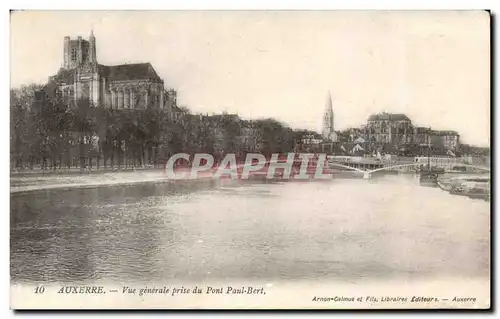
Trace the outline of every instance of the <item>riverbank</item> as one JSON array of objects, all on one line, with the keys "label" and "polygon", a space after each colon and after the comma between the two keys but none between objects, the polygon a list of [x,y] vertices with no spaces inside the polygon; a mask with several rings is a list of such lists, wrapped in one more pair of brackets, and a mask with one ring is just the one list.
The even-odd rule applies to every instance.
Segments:
[{"label": "riverbank", "polygon": [[[34,191],[48,189],[89,188],[92,187],[111,186],[128,185],[144,183],[165,183],[190,182],[212,180],[213,176],[212,172],[199,172],[197,180],[175,180],[169,179],[164,169],[152,168],[151,169],[135,170],[95,171],[87,173],[71,172],[62,172],[55,174],[51,173],[45,174],[36,174],[32,173],[11,175],[10,182],[10,194],[14,193]],[[180,169],[179,171],[188,171],[188,169]]]},{"label": "riverbank", "polygon": [[440,182],[441,186],[445,188],[445,190],[450,190],[452,186],[458,186],[464,183],[471,183],[476,184],[480,186],[487,186],[490,181],[490,175],[478,175],[466,174],[468,175],[454,176],[446,175],[439,178],[438,181]]},{"label": "riverbank", "polygon": [[489,200],[491,195],[491,181],[489,175],[485,176],[477,175],[464,175],[460,176],[448,176],[439,178],[437,182],[438,186],[443,190],[453,195],[468,196],[466,197],[475,198]]},{"label": "riverbank", "polygon": [[[78,172],[72,171],[68,172],[15,174],[10,176],[10,193],[32,192],[33,191],[55,189],[87,188],[111,186],[120,186],[153,183],[168,183],[177,184],[213,182],[223,186],[235,183],[241,179],[235,180],[227,175],[219,177],[215,177],[216,169],[206,171],[198,172],[196,179],[188,178],[191,173],[191,169],[187,167],[175,169],[176,174],[185,174],[186,178],[178,179],[171,179],[167,174],[165,169],[154,168],[137,170],[121,170],[105,171],[103,170],[87,172]],[[250,173],[250,180],[258,180],[273,181],[280,180],[279,175],[272,179],[267,179],[266,172],[260,171]],[[241,173],[241,166],[237,169]]]},{"label": "riverbank", "polygon": [[[216,169],[208,171],[198,172],[198,179],[189,179],[173,180],[168,177],[164,168],[151,168],[129,169],[106,169],[80,172],[80,170],[62,171],[56,171],[28,172],[11,174],[10,181],[10,193],[28,192],[33,191],[55,189],[86,188],[125,185],[131,185],[145,183],[189,183],[215,180],[214,176]],[[464,181],[469,182],[475,178],[485,179],[490,176],[478,175],[469,175],[455,176],[446,175],[439,180],[441,189],[449,192],[454,185],[461,185]],[[355,179],[362,178],[363,175],[355,171],[331,170],[332,179]],[[251,172],[251,179],[266,179],[266,171]],[[226,184],[232,179],[228,176],[224,176],[216,179]],[[190,168],[177,168],[176,173],[190,173]],[[374,175],[392,175],[396,172],[380,172]],[[281,180],[278,176],[276,180]],[[293,173],[291,180],[293,180]]]},{"label": "riverbank", "polygon": [[10,171],[10,176],[33,176],[37,175],[46,176],[54,176],[65,175],[72,174],[70,175],[93,174],[111,173],[118,172],[124,172],[147,171],[159,171],[164,170],[163,166],[144,165],[146,166],[128,167],[109,167],[89,168],[91,169],[73,167],[71,168],[45,169],[24,169],[20,170],[18,169]]}]

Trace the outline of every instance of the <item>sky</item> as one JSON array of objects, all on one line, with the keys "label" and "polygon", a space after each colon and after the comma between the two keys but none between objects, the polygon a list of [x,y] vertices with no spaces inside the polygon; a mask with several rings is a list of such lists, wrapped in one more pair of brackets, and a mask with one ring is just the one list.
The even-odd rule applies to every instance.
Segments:
[{"label": "sky", "polygon": [[11,13],[11,87],[32,83],[43,83],[63,65],[63,36],[88,38],[91,28],[95,33],[98,63],[109,65],[150,62],[168,87],[178,90],[178,102],[195,112],[208,113],[237,113],[244,118],[273,117],[295,128],[305,128],[320,131],[327,97],[330,91],[335,117],[335,130],[364,125],[369,115],[381,112],[406,113],[415,125],[460,132],[462,142],[488,147],[490,143],[490,17],[485,11],[192,11],[26,11]]}]

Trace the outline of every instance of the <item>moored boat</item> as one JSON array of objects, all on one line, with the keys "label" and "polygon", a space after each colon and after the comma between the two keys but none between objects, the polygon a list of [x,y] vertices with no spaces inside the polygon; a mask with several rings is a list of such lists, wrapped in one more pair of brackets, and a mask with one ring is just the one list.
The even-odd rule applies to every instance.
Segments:
[{"label": "moored boat", "polygon": [[466,183],[468,182],[457,185],[453,185],[450,190],[449,193],[455,195],[467,196],[467,197],[475,199],[480,199],[489,200],[490,198],[490,189],[486,187],[478,187],[478,185],[474,183]]},{"label": "moored boat", "polygon": [[448,181],[449,182],[446,182],[442,180],[438,179],[437,181],[437,185],[443,190],[449,192],[452,188],[453,184]]},{"label": "moored boat", "polygon": [[437,187],[438,185],[438,175],[437,173],[429,172],[422,172],[420,175],[419,181],[421,186],[426,186]]},{"label": "moored boat", "polygon": [[444,173],[444,169],[437,167],[432,167],[431,164],[430,160],[431,156],[431,146],[430,141],[429,139],[428,150],[428,162],[426,167],[422,167],[420,171],[420,185],[424,186],[439,187],[438,183],[438,179],[439,175],[437,174],[442,174]]},{"label": "moored boat", "polygon": [[455,165],[450,169],[445,170],[446,173],[457,173],[462,174],[467,173],[467,167],[459,165]]}]

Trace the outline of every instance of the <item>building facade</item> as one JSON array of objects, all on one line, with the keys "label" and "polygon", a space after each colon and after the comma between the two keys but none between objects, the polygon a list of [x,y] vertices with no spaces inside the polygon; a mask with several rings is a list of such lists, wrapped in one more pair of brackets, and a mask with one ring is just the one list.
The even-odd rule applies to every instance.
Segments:
[{"label": "building facade", "polygon": [[365,128],[366,132],[367,141],[373,143],[397,145],[409,144],[413,142],[413,127],[410,119],[404,114],[379,113],[381,114],[374,114],[369,117]]},{"label": "building facade", "polygon": [[413,143],[420,146],[428,145],[431,141],[430,139],[431,133],[431,129],[426,127],[414,127],[413,136]]},{"label": "building facade", "polygon": [[158,75],[150,63],[127,64],[110,66],[99,64],[97,58],[96,39],[92,31],[89,40],[84,39],[80,36],[76,39],[71,39],[67,35],[64,39],[63,54],[63,66],[56,75],[49,77],[49,81],[44,90],[46,95],[57,95],[67,99],[76,101],[82,98],[88,98],[93,106],[117,109],[143,109],[150,107],[170,110],[172,99],[176,98],[171,91],[165,91],[164,82]]},{"label": "building facade", "polygon": [[455,131],[439,131],[435,130],[430,132],[430,137],[432,146],[438,148],[443,149],[454,152],[459,149],[459,134]]}]

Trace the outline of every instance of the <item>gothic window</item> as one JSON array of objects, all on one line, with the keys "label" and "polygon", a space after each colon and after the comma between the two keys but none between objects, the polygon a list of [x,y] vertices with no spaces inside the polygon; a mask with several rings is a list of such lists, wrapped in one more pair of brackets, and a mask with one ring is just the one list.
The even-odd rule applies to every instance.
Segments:
[{"label": "gothic window", "polygon": [[135,108],[137,104],[135,95],[133,90],[130,90],[130,108]]},{"label": "gothic window", "polygon": [[89,83],[82,83],[81,90],[82,88],[82,96],[86,97],[90,97],[90,87]]},{"label": "gothic window", "polygon": [[71,59],[72,61],[76,61],[77,59],[77,53],[76,48],[72,48],[71,55]]}]

